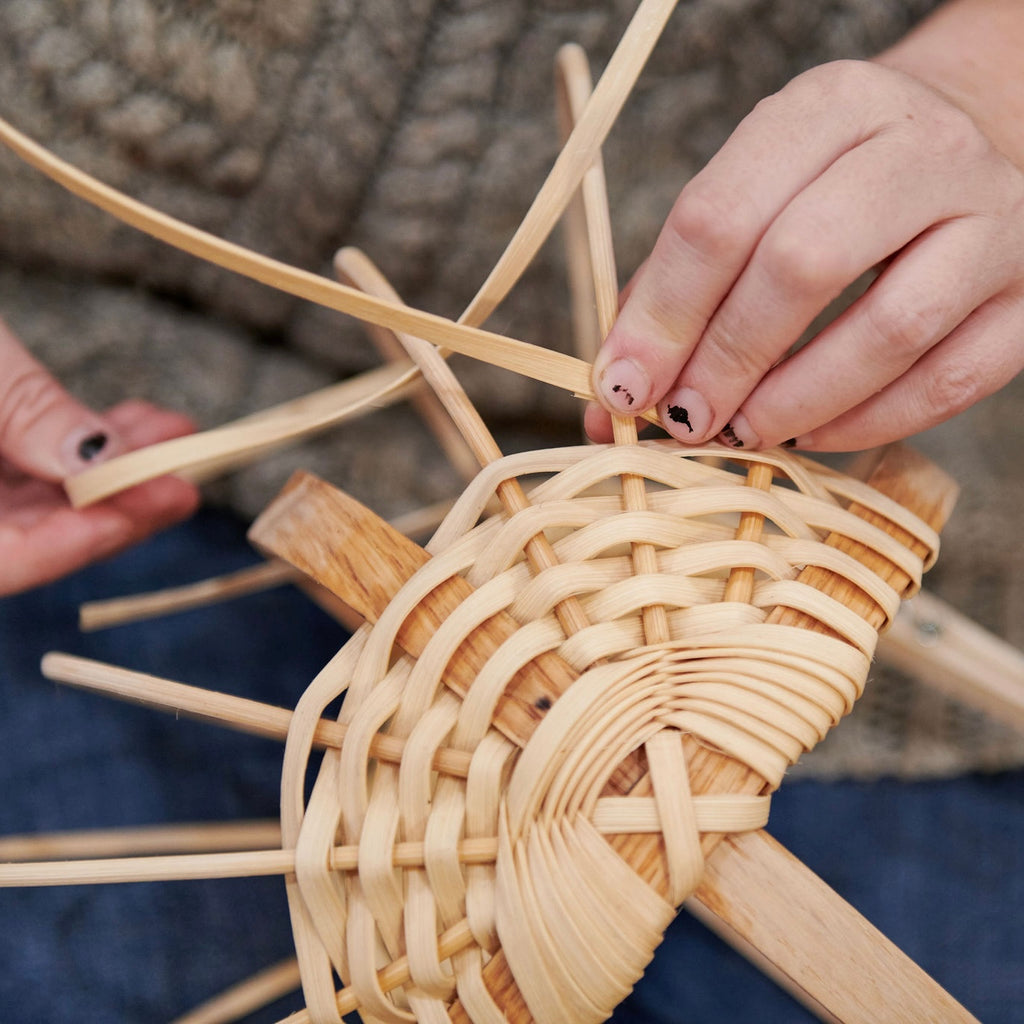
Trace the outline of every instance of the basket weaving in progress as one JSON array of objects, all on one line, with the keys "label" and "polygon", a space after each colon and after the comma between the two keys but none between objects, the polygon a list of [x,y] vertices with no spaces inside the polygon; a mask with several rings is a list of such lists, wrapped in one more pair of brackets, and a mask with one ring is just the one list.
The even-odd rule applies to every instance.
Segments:
[{"label": "basket weaving in progress", "polygon": [[852,709],[864,686],[876,641],[933,560],[956,490],[944,474],[900,447],[876,455],[860,481],[786,451],[750,452],[638,440],[633,420],[615,421],[615,444],[502,455],[443,357],[456,350],[590,397],[589,364],[480,329],[579,189],[574,290],[588,289],[597,320],[580,335],[603,335],[615,314],[617,289],[600,172],[600,144],[674,4],[645,0],[592,96],[579,50],[564,51],[559,70],[561,110],[568,143],[505,255],[459,323],[404,307],[361,253],[341,251],[338,284],[229,246],[138,205],[63,164],[5,125],[3,140],[64,184],[126,220],[191,252],[394,332],[403,354],[377,371],[240,423],[121,457],[66,482],[73,502],[86,504],[168,471],[203,476],[406,393],[423,378],[479,468],[423,549],[351,498],[310,474],[298,474],[254,523],[250,535],[275,579],[296,579],[343,620],[363,622],[289,712],[58,654],[43,662],[47,676],[284,739],[280,846],[239,841],[223,851],[3,867],[0,884],[17,885],[282,874],[287,888],[297,959],[274,977],[189,1015],[191,1024],[230,1020],[300,981],[305,1007],[287,1020],[334,1024],[353,1010],[367,1023],[600,1024],[631,990],[683,902],[710,918],[829,1021],[970,1021],[972,1017],[765,834],[771,795],[790,767]]},{"label": "basket weaving in progress", "polygon": [[[603,1022],[638,979],[677,908],[696,888],[718,834],[760,828],[767,820],[768,796],[789,766],[851,708],[863,685],[877,631],[934,550],[935,534],[925,523],[864,485],[823,473],[787,454],[752,455],[738,461],[746,475],[703,463],[721,450],[683,454],[674,444],[529,453],[495,462],[467,490],[430,543],[431,559],[344,496],[310,477],[297,480],[255,525],[252,536],[334,591],[375,624],[359,632],[307,692],[299,716],[310,724],[304,736],[293,726],[285,762],[295,803],[284,811],[297,857],[292,909],[313,963],[332,964],[352,982],[341,1003],[378,1021],[457,1019]],[[306,758],[321,711],[344,690],[344,744],[326,755],[308,807],[301,800]],[[478,520],[502,486],[524,474],[545,476],[521,511]],[[629,509],[607,486],[626,476],[643,481],[643,507]],[[527,549],[539,537],[550,538],[554,564],[534,574]],[[390,959],[403,993],[386,996],[377,974],[381,954]],[[348,874],[331,866],[336,842],[354,850]],[[585,624],[567,637],[558,619],[571,604]],[[852,548],[889,569],[888,581],[847,552]],[[826,591],[861,598],[869,621]],[[908,547],[875,524],[881,520],[911,539]],[[653,557],[653,571],[636,572],[638,551]],[[334,1006],[328,969],[321,999]],[[309,526],[289,540],[284,524]]]}]

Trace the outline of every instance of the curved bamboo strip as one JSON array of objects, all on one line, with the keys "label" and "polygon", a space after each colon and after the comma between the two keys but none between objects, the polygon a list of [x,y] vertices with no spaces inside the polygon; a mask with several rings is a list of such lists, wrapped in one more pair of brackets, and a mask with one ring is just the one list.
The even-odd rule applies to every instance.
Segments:
[{"label": "curved bamboo strip", "polygon": [[300,984],[298,963],[293,957],[264,970],[197,1007],[185,1015],[176,1019],[172,1024],[229,1024],[297,989]]}]

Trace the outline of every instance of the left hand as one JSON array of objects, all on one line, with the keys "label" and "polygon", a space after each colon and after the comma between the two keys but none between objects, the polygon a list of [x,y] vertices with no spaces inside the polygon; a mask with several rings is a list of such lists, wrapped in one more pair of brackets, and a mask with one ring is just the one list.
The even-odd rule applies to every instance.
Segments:
[{"label": "left hand", "polygon": [[[95,505],[78,510],[72,508],[60,484],[28,474],[0,458],[0,596],[13,594],[54,580],[91,562],[107,557],[192,514],[199,500],[195,487],[178,478],[166,477],[151,481]],[[117,406],[101,418],[121,438],[127,449],[137,448],[189,432],[192,424],[184,417],[133,399]]]}]

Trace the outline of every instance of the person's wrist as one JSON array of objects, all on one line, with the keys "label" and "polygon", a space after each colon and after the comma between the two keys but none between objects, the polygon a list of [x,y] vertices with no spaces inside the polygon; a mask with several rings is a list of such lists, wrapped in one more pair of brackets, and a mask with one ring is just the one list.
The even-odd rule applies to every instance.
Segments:
[{"label": "person's wrist", "polygon": [[1024,73],[1020,60],[1021,48],[1024,44],[1024,4],[1010,11],[997,3],[961,3],[947,5],[896,44],[872,58],[873,63],[908,76],[931,89],[943,99],[968,115],[983,135],[1006,157],[1024,171],[1024,140],[1019,130],[1024,114]]}]

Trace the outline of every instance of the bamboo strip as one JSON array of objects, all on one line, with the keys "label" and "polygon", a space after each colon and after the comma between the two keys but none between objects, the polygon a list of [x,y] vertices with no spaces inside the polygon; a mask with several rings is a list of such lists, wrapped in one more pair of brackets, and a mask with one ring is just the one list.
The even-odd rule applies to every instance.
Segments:
[{"label": "bamboo strip", "polygon": [[[447,410],[435,387],[417,388],[410,397],[410,403],[428,430],[432,433],[451,465],[466,483],[476,475],[479,463],[464,431]],[[336,276],[341,283],[400,303],[400,298],[366,256],[347,246],[337,252],[333,260]],[[396,332],[370,323],[364,325],[379,353],[390,363],[399,364],[406,360],[409,344],[401,339]],[[436,354],[437,361],[447,366],[443,357],[434,346],[420,343]],[[422,374],[423,365],[414,358]],[[463,396],[467,405],[469,397]]]},{"label": "bamboo strip", "polygon": [[85,885],[136,882],[203,880],[283,875],[294,869],[294,853],[284,850],[262,850],[199,854],[161,855],[133,858],[90,859],[52,862],[8,863],[0,865],[0,887],[33,887],[63,885]]},{"label": "bamboo strip", "polygon": [[[43,675],[47,678],[80,688],[96,691],[128,701],[222,725],[240,731],[282,741],[286,740],[293,716],[287,709],[180,683],[88,659],[51,651],[43,657],[41,668]],[[438,751],[434,764],[436,770],[461,777],[466,776],[470,757],[465,752],[445,748]],[[346,726],[323,718],[317,725],[314,736],[314,746],[340,748],[345,740]],[[380,736],[373,744],[373,755],[384,761],[399,764],[404,753],[404,743],[392,737]]]},{"label": "bamboo strip", "polygon": [[[755,573],[752,567],[738,566],[731,571],[725,588],[724,600],[748,603],[753,595]],[[757,541],[762,537],[764,522],[764,515],[756,512],[744,512],[741,516],[736,535],[738,540]],[[755,463],[749,468],[745,485],[765,491],[770,491],[772,483],[773,475],[771,467],[760,463]]]},{"label": "bamboo strip", "polygon": [[954,699],[975,708],[1020,731],[1024,731],[1024,652],[984,629],[933,594],[923,591],[906,603],[890,629],[881,639],[878,653],[880,658],[904,671],[909,672]]},{"label": "bamboo strip", "polygon": [[79,610],[79,628],[88,632],[149,618],[203,607],[217,602],[255,593],[296,581],[299,575],[294,568],[278,560],[271,560],[239,571],[181,586],[133,596],[84,603]]},{"label": "bamboo strip", "polygon": [[762,830],[726,838],[708,863],[706,875],[693,897],[776,966],[808,997],[811,1008],[817,1004],[844,1024],[920,1024],[925,1021],[947,1024],[978,1024],[976,1018],[812,872]]},{"label": "bamboo strip", "polygon": [[[148,829],[108,830],[97,834],[77,833],[15,837],[0,842],[0,887],[154,882],[265,876],[291,873],[295,867],[295,851],[280,849],[280,825],[274,821],[226,825],[179,825]],[[726,795],[694,798],[695,816],[699,829],[731,831],[761,827],[768,819],[769,797],[732,798]],[[593,819],[597,832],[607,835],[659,833],[662,824],[654,800],[610,797],[599,801]],[[462,866],[494,863],[498,853],[498,836],[464,838],[457,843],[457,859]],[[392,863],[395,868],[420,868],[426,865],[427,846],[422,841],[395,843]],[[329,857],[330,870],[348,872],[359,869],[359,845],[335,847]],[[113,855],[95,856],[96,851],[119,851]],[[176,848],[182,853],[150,852]],[[279,848],[266,848],[268,840]]]},{"label": "bamboo strip", "polygon": [[[295,871],[295,852],[286,848],[189,854],[176,854],[0,864],[0,888],[133,883],[221,879],[285,875]],[[497,838],[485,838],[460,841],[458,852],[460,862],[467,865],[492,863],[497,855]],[[396,843],[393,865],[398,868],[424,867],[425,860],[424,843]],[[359,865],[359,846],[336,847],[331,854],[329,868],[336,871],[355,871]]]},{"label": "bamboo strip", "polygon": [[[165,588],[152,592],[84,603],[79,610],[79,627],[84,633],[198,608],[256,593],[288,583],[297,583],[309,596],[350,630],[356,629],[362,620],[350,609],[343,608],[334,596],[313,585],[292,567],[278,560],[270,560],[255,566],[177,587]],[[444,500],[391,519],[392,526],[407,536],[416,537],[434,530],[450,509],[453,502]]]},{"label": "bamboo strip", "polygon": [[19,835],[0,838],[0,861],[76,860],[175,853],[195,853],[217,851],[257,850],[280,845],[280,823],[274,820],[227,822],[198,822],[182,824]]},{"label": "bamboo strip", "polygon": [[375,369],[323,390],[207,431],[179,437],[124,454],[67,479],[63,485],[73,505],[81,507],[94,503],[130,487],[161,475],[180,474],[201,482],[227,470],[238,467],[289,442],[335,425],[362,413],[369,407],[384,407],[404,397],[417,378],[415,369],[408,364]]},{"label": "bamboo strip", "polygon": [[601,77],[590,103],[577,122],[548,177],[495,268],[480,289],[460,321],[468,323],[482,323],[498,305],[532,259],[572,198],[581,179],[593,162],[679,0],[641,0]]},{"label": "bamboo strip", "polygon": [[[571,307],[571,320],[574,336],[574,351],[577,356],[592,364],[596,357],[602,340],[597,314],[597,300],[594,290],[594,281],[583,198],[579,189],[564,213],[562,224]],[[555,73],[556,99],[556,116],[558,120],[561,146],[565,146],[578,119],[566,90],[566,77],[556,62]],[[558,61],[565,61],[560,50]]]},{"label": "bamboo strip", "polygon": [[272,966],[235,985],[175,1020],[171,1024],[229,1024],[264,1006],[268,1005],[291,992],[298,990],[302,982],[297,959],[293,957]]},{"label": "bamboo strip", "polygon": [[[600,338],[605,338],[611,329],[618,312],[618,286],[606,182],[601,155],[599,151],[583,177],[582,188],[584,217],[597,313],[597,325]],[[559,120],[578,125],[592,96],[590,73],[585,53],[580,46],[568,45],[559,50],[556,66],[559,87],[555,93],[566,108]],[[646,642],[652,644],[664,642],[671,636],[664,606],[652,605],[644,608],[642,615]],[[624,508],[631,512],[647,510],[646,481],[634,474],[625,474],[620,478]],[[654,546],[644,543],[633,543],[632,550],[635,575],[652,575],[658,571]],[[632,445],[638,441],[635,419],[615,415],[612,419],[615,444]]]},{"label": "bamboo strip", "polygon": [[[77,195],[129,225],[194,256],[295,296],[381,326],[410,333],[440,346],[571,391],[590,396],[589,367],[579,359],[405,306],[382,300],[323,277],[251,251],[182,222],[121,193],[55,156],[0,118],[0,139],[25,161]],[[564,189],[566,173],[581,175],[578,157],[568,169],[563,166],[558,185]],[[401,366],[382,373],[382,381],[396,381],[405,374]]]},{"label": "bamboo strip", "polygon": [[[469,449],[483,468],[502,457],[500,449],[484,422],[440,352],[427,341],[399,332],[398,339],[415,363],[461,433]],[[368,292],[393,301],[400,301],[399,296],[365,254],[352,248],[345,248],[336,255],[335,264],[340,274]],[[527,558],[536,573],[557,564],[557,558],[543,534],[539,534],[526,543]],[[528,507],[529,503],[518,479],[501,481],[497,489],[497,496],[503,508],[511,515]],[[580,606],[573,597],[559,604],[556,612],[563,630],[570,636],[588,624]]]},{"label": "bamboo strip", "polygon": [[[474,458],[477,467],[485,466],[501,457],[501,451],[477,410],[473,405],[458,379],[445,359],[443,352],[427,340],[405,331],[396,331],[396,337],[405,352],[415,365],[459,431],[461,437]],[[353,247],[345,247],[336,252],[334,265],[339,277],[367,294],[392,303],[401,303],[401,298],[390,283],[365,253]]]}]

